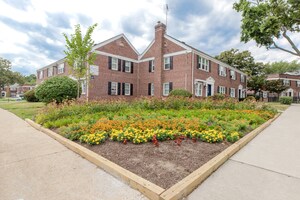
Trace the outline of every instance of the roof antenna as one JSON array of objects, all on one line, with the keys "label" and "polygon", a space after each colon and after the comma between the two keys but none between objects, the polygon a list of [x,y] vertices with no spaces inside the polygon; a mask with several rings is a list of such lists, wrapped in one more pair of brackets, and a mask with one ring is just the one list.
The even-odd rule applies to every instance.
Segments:
[{"label": "roof antenna", "polygon": [[166,30],[167,30],[168,16],[168,10],[169,12],[168,4],[165,4],[166,20]]}]

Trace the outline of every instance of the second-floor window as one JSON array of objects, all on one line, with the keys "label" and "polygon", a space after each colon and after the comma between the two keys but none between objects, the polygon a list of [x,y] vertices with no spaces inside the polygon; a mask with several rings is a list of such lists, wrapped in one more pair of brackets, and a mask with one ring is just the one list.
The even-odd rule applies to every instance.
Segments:
[{"label": "second-floor window", "polygon": [[224,76],[225,78],[226,74],[226,68],[223,66],[219,65],[219,76]]},{"label": "second-floor window", "polygon": [[245,77],[242,73],[241,75],[241,82],[244,83],[245,81]]},{"label": "second-floor window", "polygon": [[234,80],[236,79],[236,74],[234,70],[230,70],[230,78]]},{"label": "second-floor window", "polygon": [[116,58],[112,58],[111,61],[111,69],[114,70],[118,70],[118,59]]},{"label": "second-floor window", "polygon": [[288,86],[290,86],[290,80],[284,79],[283,81],[283,85]]},{"label": "second-floor window", "polygon": [[154,60],[150,60],[149,63],[149,72],[154,72]]},{"label": "second-floor window", "polygon": [[48,71],[47,77],[48,76],[49,77],[53,76],[53,67],[49,67],[51,68],[48,68],[47,72]]},{"label": "second-floor window", "polygon": [[173,57],[171,56],[167,57],[165,57],[164,60],[164,70],[169,70],[173,69]]},{"label": "second-floor window", "polygon": [[59,64],[57,69],[58,69],[57,73],[60,74],[64,73],[64,63],[60,63],[62,64]]},{"label": "second-floor window", "polygon": [[209,60],[201,57],[199,55],[198,57],[198,69],[201,69],[205,71],[209,71]]},{"label": "second-floor window", "polygon": [[39,79],[43,79],[43,71],[40,71],[39,74]]}]

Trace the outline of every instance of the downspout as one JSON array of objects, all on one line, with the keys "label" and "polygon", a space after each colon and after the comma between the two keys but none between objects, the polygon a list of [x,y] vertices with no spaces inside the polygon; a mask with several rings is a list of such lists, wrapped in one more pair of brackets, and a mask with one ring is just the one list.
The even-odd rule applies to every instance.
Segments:
[{"label": "downspout", "polygon": [[192,92],[191,92],[194,97],[194,51],[192,51]]}]

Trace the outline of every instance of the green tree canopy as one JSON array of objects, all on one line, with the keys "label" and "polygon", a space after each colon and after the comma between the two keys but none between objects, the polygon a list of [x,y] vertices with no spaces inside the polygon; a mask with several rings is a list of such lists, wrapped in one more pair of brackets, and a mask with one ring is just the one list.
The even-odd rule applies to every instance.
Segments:
[{"label": "green tree canopy", "polygon": [[19,72],[15,72],[11,71],[11,62],[8,60],[0,57],[0,87],[2,88],[6,85],[8,85],[16,83],[23,84],[24,82],[24,78]]},{"label": "green tree canopy", "polygon": [[283,61],[279,61],[281,62],[267,63],[265,66],[264,70],[266,74],[280,74],[288,72],[292,72],[299,71],[300,69],[300,63],[296,61],[289,62]]},{"label": "green tree canopy", "polygon": [[278,94],[278,95],[282,92],[289,88],[289,87],[284,85],[282,81],[283,80],[267,80],[265,84],[265,90],[269,91],[269,92],[273,93],[273,92]]},{"label": "green tree canopy", "polygon": [[[298,0],[239,0],[239,2],[233,4],[233,8],[238,12],[242,13],[241,37],[241,41],[246,42],[253,40],[260,46],[264,46],[268,49],[275,48],[289,53],[296,56],[300,57],[300,53],[299,49],[297,45],[289,35],[291,33],[300,33],[300,1]],[[281,39],[279,38],[284,38],[289,45],[289,48],[287,48],[280,46],[277,39]]]},{"label": "green tree canopy", "polygon": [[216,56],[216,58],[242,71],[248,75],[249,76],[255,76],[261,74],[263,71],[263,64],[261,63],[256,63],[254,58],[252,56],[250,51],[240,51],[237,49],[231,49],[220,53],[220,55]]},{"label": "green tree canopy", "polygon": [[87,73],[88,73],[88,65],[89,65],[93,64],[96,57],[96,53],[91,53],[92,47],[94,46],[94,42],[91,37],[92,34],[97,24],[90,26],[87,30],[86,34],[83,36],[82,34],[80,25],[79,24],[75,26],[75,33],[71,35],[70,39],[65,33],[63,34],[65,38],[66,42],[66,46],[67,50],[63,52],[66,54],[66,60],[68,64],[72,69],[72,74],[77,80],[77,87],[78,85],[77,94],[77,98],[81,97],[80,96],[80,85],[81,79],[85,78],[88,79]]},{"label": "green tree canopy", "polygon": [[25,84],[29,84],[32,85],[36,84],[36,78],[37,78],[35,74],[31,74],[27,76],[24,76],[24,80]]}]

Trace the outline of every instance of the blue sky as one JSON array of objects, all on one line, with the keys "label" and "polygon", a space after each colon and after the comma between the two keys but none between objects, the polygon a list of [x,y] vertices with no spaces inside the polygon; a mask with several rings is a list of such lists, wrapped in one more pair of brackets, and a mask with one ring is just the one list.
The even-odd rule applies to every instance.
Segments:
[{"label": "blue sky", "polygon": [[[296,58],[286,53],[276,50],[271,50],[267,51],[264,47],[258,48],[254,42],[250,42],[246,44],[240,42],[240,14],[232,9],[232,5],[236,0],[129,0],[125,1],[115,0],[104,1],[86,0],[2,0],[0,3],[0,56],[10,60],[13,66],[13,70],[26,74],[36,73],[36,70],[55,61],[64,57],[65,42],[62,33],[72,34],[74,25],[81,23],[84,32],[88,26],[98,22],[98,26],[93,34],[93,38],[96,44],[121,33],[125,34],[141,54],[153,38],[155,24],[159,21],[165,22],[166,17],[164,7],[167,2],[169,8],[167,33],[172,36],[213,56],[218,55],[220,52],[234,48],[251,51],[257,61],[267,62],[271,62],[283,60],[290,61]],[[290,36],[300,45],[300,39],[294,35]],[[284,46],[287,45],[286,41],[280,39],[279,43]]]}]

